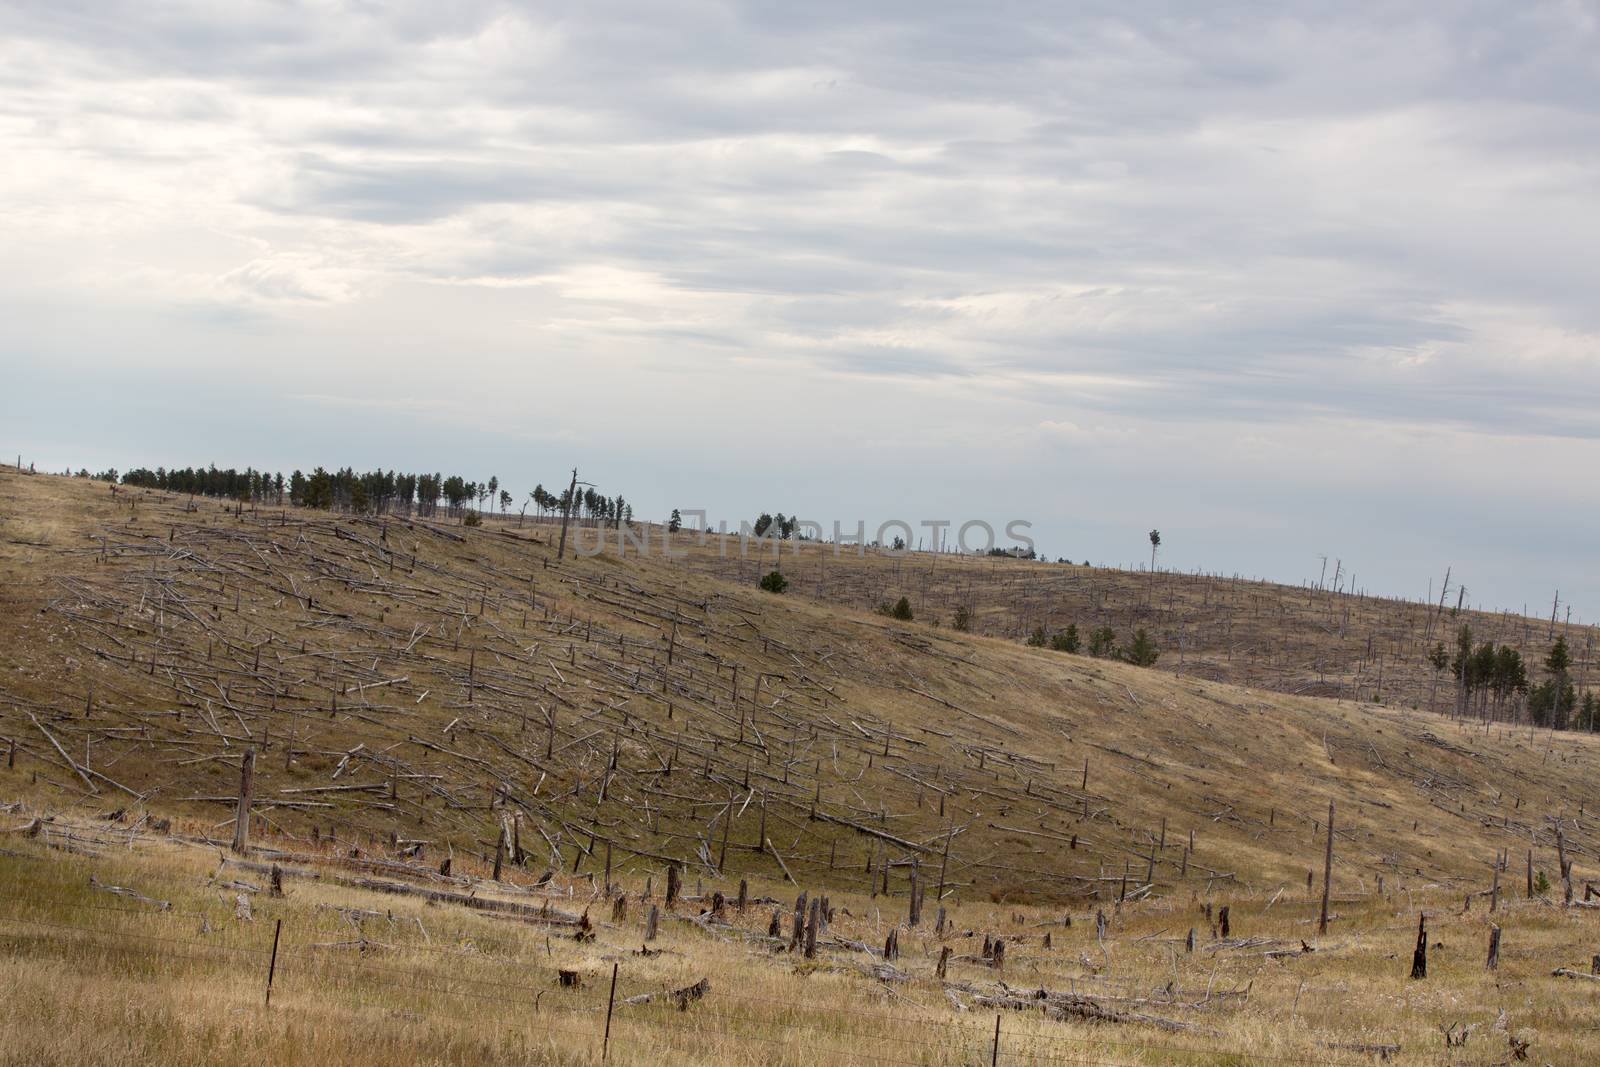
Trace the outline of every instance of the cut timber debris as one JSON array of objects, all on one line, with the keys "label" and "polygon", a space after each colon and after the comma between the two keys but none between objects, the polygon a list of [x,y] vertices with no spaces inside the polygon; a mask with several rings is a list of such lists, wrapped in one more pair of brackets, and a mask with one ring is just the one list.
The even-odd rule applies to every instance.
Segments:
[{"label": "cut timber debris", "polygon": [[675,990],[666,990],[650,992],[629,997],[622,1002],[627,1005],[641,1005],[663,998],[672,1000],[681,1011],[686,1010],[690,1003],[704,998],[711,989],[709,978],[703,978],[694,984]]},{"label": "cut timber debris", "polygon": [[1592,974],[1565,968],[1557,968],[1552,972],[1552,976],[1566,977],[1569,978],[1600,982],[1600,974]]},{"label": "cut timber debris", "polygon": [[88,882],[92,888],[128,898],[154,907],[159,910],[170,910],[172,904],[168,901],[158,900],[144,895],[134,890],[128,888],[100,883],[95,876],[91,875]]},{"label": "cut timber debris", "polygon": [[974,998],[977,1004],[989,1007],[1022,1010],[1041,1008],[1048,1017],[1058,1020],[1075,1019],[1097,1022],[1146,1025],[1170,1032],[1189,1032],[1209,1034],[1214,1032],[1193,1024],[1143,1013],[1112,1010],[1088,997],[1070,993],[1040,991],[1036,993],[1025,995],[1009,991],[996,994],[979,994]]},{"label": "cut timber debris", "polygon": [[1355,1042],[1343,1043],[1330,1042],[1325,1044],[1326,1049],[1340,1051],[1348,1051],[1366,1055],[1375,1055],[1384,1060],[1400,1053],[1402,1046],[1398,1043],[1391,1044],[1379,1043],[1359,1043]]}]

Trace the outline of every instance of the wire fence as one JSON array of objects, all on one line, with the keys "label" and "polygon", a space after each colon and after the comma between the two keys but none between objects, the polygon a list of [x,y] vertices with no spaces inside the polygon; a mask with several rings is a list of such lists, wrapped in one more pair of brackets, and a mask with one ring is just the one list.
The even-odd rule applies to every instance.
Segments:
[{"label": "wire fence", "polygon": [[[493,1004],[515,1014],[522,1030],[594,1049],[606,1060],[613,1045],[651,1052],[706,1053],[710,1046],[728,1042],[753,1048],[808,1053],[834,1061],[903,1064],[1002,1062],[1080,1064],[1086,1067],[1137,1067],[1155,1056],[1170,1062],[1210,1062],[1224,1057],[1235,1063],[1367,1067],[1373,1060],[1334,1056],[1331,1043],[1298,1055],[1230,1047],[1223,1042],[1193,1043],[1149,1039],[1100,1026],[1090,1038],[1061,1025],[1059,1033],[1017,1032],[1015,1008],[955,1020],[939,1018],[902,999],[895,1014],[769,997],[719,987],[706,999],[673,1011],[674,994],[657,986],[637,991],[655,995],[647,1005],[618,998],[615,977],[623,972],[621,961],[614,963],[613,981],[604,996],[595,987],[554,988],[508,977],[486,977],[413,968],[366,959],[333,959],[330,950],[352,947],[365,952],[365,942],[317,943],[298,939],[283,922],[248,927],[250,942],[238,938],[243,924],[230,923],[198,938],[127,929],[126,920],[152,920],[164,926],[185,919],[220,920],[226,913],[121,906],[50,897],[1,895],[0,936],[15,951],[44,942],[56,948],[68,943],[112,954],[131,954],[260,974],[266,1004],[279,997],[275,1010],[293,1010],[294,994],[329,979],[340,980],[340,992],[386,997],[401,993]],[[123,922],[114,928],[67,923],[20,913],[29,909],[74,908]],[[464,951],[462,963],[526,968],[526,960]],[[445,951],[442,946],[409,944],[383,949]],[[743,1014],[723,1010],[723,1004],[751,1007]],[[804,1016],[826,1014],[828,1026]]]}]

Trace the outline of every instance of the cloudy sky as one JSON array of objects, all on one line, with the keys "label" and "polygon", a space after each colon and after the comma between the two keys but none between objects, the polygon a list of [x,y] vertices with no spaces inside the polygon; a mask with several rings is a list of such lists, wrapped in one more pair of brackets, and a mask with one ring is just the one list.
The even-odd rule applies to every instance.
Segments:
[{"label": "cloudy sky", "polygon": [[520,491],[572,467],[652,515],[679,505],[737,519],[770,508],[831,520],[1026,518],[1049,555],[1134,562],[1158,525],[1167,565],[1302,580],[1334,556],[1367,588],[1420,597],[1449,564],[1477,603],[1545,611],[1557,586],[1585,618],[1600,611],[1594,555],[1600,424],[1600,11],[1593,2],[1493,4],[888,3],[214,3],[0,0],[0,450],[52,468],[208,463],[278,469],[343,464],[495,474]]}]

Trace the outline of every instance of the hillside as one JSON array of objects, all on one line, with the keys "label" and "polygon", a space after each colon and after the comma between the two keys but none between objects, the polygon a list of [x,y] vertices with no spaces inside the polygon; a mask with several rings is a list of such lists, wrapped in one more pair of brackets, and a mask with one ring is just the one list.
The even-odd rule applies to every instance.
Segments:
[{"label": "hillside", "polygon": [[[1582,1063],[1593,1021],[1592,984],[1550,974],[1586,964],[1594,937],[1596,739],[1242,687],[889,618],[804,595],[803,567],[781,597],[755,588],[756,562],[602,556],[556,561],[548,526],[479,526],[221,506],[72,479],[0,474],[0,923],[0,1061],[184,1063],[658,1063],[664,1054],[706,1063],[1336,1063],[1499,1064],[1531,1043],[1541,1062]],[[229,854],[244,753],[255,752],[253,841]],[[1317,931],[1328,803],[1336,807],[1328,932]],[[1427,980],[1408,977],[1420,911],[1433,941]],[[1573,868],[1574,906],[1562,909],[1556,830]],[[1484,970],[1482,937],[1505,939],[1500,969]],[[277,974],[271,1012],[261,1010],[263,973]],[[703,1000],[673,1001],[705,979]],[[267,891],[278,864],[287,896]]]},{"label": "hillside", "polygon": [[[1283,695],[1036,649],[755,589],[671,559],[555,558],[548,531],[231,507],[69,479],[2,475],[6,624],[0,729],[43,784],[115,805],[136,798],[162,809],[223,822],[232,810],[241,752],[256,749],[260,820],[284,833],[352,835],[433,856],[448,849],[489,860],[502,818],[521,811],[520,845],[530,864],[571,871],[602,864],[608,847],[618,868],[680,861],[699,868],[868,885],[869,874],[901,891],[912,868],[998,898],[1072,900],[1151,880],[1157,893],[1218,878],[1254,885],[1302,878],[1320,857],[1314,831],[1332,799],[1351,838],[1341,857],[1353,877],[1477,878],[1498,848],[1547,840],[1545,817],[1594,807],[1600,793],[1590,739],[1507,728],[1468,730],[1429,714]],[[1570,836],[1580,856],[1594,850],[1586,830]]]},{"label": "hillside", "polygon": [[[1521,654],[1536,682],[1543,678],[1539,668],[1556,637],[1565,637],[1574,659],[1572,678],[1581,693],[1587,691],[1595,628],[1501,612],[1457,609],[1458,585],[1453,578],[1445,605],[1210,574],[1134,571],[993,557],[841,550],[827,544],[788,542],[781,548],[780,563],[792,577],[794,595],[863,610],[907,596],[918,618],[949,625],[960,607],[968,609],[971,632],[1021,641],[1041,627],[1050,636],[1075,623],[1085,642],[1090,629],[1109,626],[1125,644],[1137,629],[1146,629],[1162,652],[1159,670],[1281,692],[1449,711],[1455,698],[1451,671],[1437,672],[1425,657],[1438,641],[1452,651],[1459,626],[1470,625],[1475,641],[1511,646]],[[690,562],[703,573],[750,583],[760,567],[754,555],[742,559],[735,536],[723,552],[707,547],[691,553]],[[762,545],[761,560],[770,567],[772,547]]]}]

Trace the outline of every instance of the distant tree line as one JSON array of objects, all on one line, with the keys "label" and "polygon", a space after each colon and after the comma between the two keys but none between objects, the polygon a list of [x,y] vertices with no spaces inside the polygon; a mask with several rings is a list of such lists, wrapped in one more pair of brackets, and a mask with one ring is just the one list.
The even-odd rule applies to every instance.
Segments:
[{"label": "distant tree line", "polygon": [[774,515],[766,512],[761,513],[750,528],[756,537],[764,537],[771,536],[781,540],[788,540],[795,536],[799,519],[795,516],[787,516],[781,511]]},{"label": "distant tree line", "polygon": [[[441,504],[446,515],[470,520],[496,508],[504,515],[516,501],[511,492],[503,488],[496,475],[478,482],[461,476],[376,470],[360,474],[349,467],[332,471],[317,466],[309,475],[297,469],[288,475],[253,469],[219,468],[213,465],[202,468],[137,468],[120,474],[114,469],[93,476],[109,482],[193,496],[204,496],[246,503],[296,506],[361,514],[439,515]],[[633,519],[633,509],[620,494],[610,498],[590,487],[578,491],[572,510],[573,518],[622,523]],[[528,495],[540,514],[564,514],[569,504],[569,489],[553,495],[540,485]],[[78,476],[90,477],[85,469]]]}]

